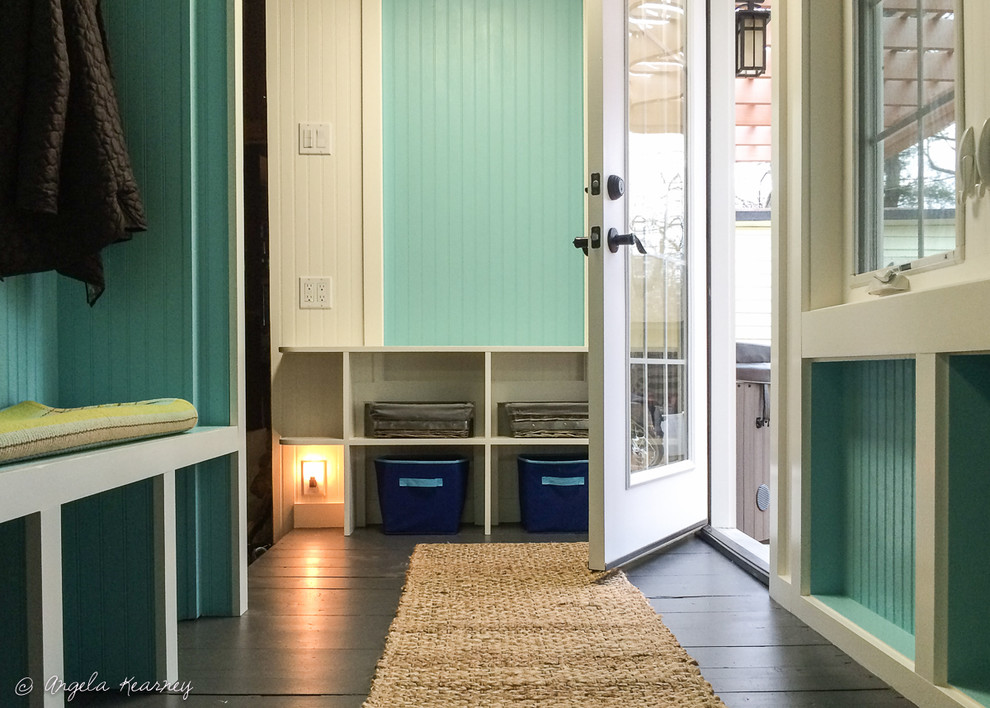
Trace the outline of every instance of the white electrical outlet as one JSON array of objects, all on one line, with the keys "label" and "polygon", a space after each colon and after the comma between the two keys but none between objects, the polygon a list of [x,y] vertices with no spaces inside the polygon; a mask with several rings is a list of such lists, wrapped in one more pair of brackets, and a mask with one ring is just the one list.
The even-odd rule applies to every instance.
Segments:
[{"label": "white electrical outlet", "polygon": [[332,309],[332,277],[299,277],[299,308],[304,309]]}]

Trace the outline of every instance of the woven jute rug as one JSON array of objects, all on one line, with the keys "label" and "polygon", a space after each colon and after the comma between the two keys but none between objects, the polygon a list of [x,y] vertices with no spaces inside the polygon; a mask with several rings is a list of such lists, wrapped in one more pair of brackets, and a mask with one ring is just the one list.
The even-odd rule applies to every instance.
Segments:
[{"label": "woven jute rug", "polygon": [[421,544],[413,552],[403,593],[365,707],[370,708],[486,708],[490,706],[697,707],[725,706],[701,675],[694,660],[682,648],[639,591],[620,572],[600,573],[587,570],[587,543],[520,543],[516,544]]}]

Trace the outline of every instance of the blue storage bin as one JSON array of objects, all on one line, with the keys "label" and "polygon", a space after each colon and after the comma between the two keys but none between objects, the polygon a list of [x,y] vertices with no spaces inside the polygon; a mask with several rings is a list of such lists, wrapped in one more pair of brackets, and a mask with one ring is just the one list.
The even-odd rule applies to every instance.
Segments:
[{"label": "blue storage bin", "polygon": [[458,532],[464,504],[469,460],[458,456],[415,457],[411,456],[384,456],[375,459],[379,499],[383,522],[383,531],[387,534],[453,534]]},{"label": "blue storage bin", "polygon": [[588,461],[586,453],[566,454],[557,453],[552,455],[537,455],[523,454],[518,457],[519,490],[522,524],[528,532],[580,532],[588,530]]}]

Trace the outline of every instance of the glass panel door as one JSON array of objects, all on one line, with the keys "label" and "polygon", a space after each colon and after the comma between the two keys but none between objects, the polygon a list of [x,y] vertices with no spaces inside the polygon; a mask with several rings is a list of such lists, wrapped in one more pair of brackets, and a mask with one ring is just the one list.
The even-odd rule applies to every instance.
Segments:
[{"label": "glass panel door", "polygon": [[587,0],[589,162],[591,174],[601,174],[602,194],[589,190],[589,216],[592,233],[601,232],[605,244],[589,250],[589,398],[591,406],[589,541],[593,568],[617,565],[705,523],[708,505],[705,248],[706,178],[705,4],[682,1]]}]

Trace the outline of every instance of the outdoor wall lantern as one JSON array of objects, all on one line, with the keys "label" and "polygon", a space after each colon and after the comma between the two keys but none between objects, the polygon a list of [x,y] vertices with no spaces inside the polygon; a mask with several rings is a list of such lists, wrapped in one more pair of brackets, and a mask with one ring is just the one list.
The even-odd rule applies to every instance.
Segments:
[{"label": "outdoor wall lantern", "polygon": [[737,4],[735,12],[736,38],[736,77],[755,77],[763,75],[767,69],[767,26],[770,20],[770,10],[759,5],[753,0]]}]

